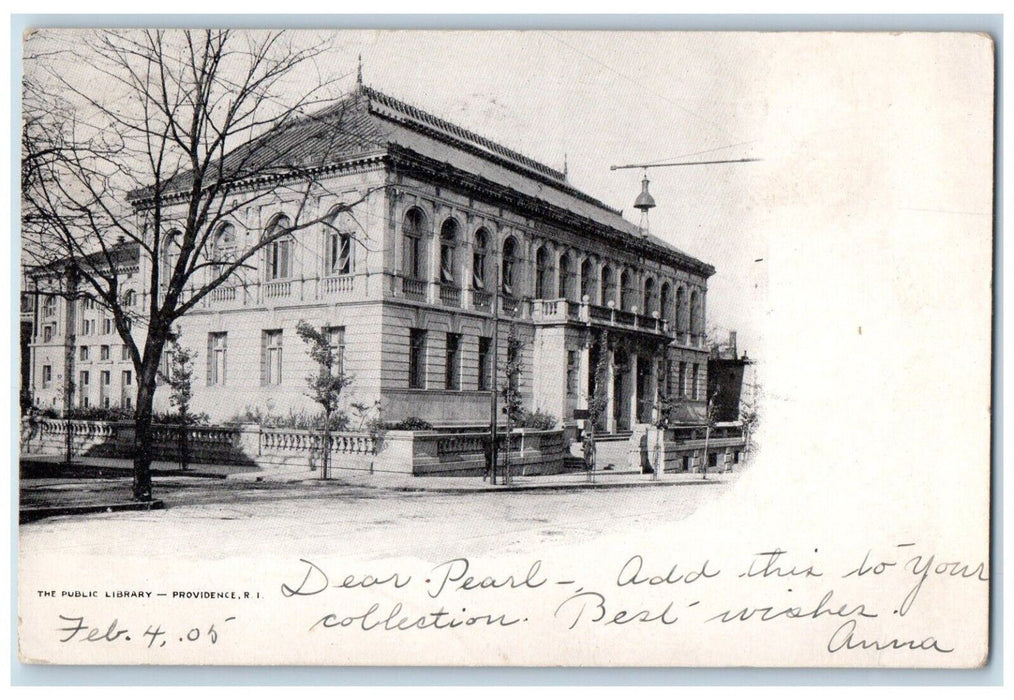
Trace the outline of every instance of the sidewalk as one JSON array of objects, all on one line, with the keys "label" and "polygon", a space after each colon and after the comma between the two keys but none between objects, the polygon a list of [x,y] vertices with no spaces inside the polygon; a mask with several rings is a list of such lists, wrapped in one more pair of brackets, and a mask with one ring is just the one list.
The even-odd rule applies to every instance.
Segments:
[{"label": "sidewalk", "polygon": [[[531,476],[513,473],[510,485],[492,485],[480,476],[418,476],[397,472],[373,472],[345,469],[337,466],[332,469],[332,478],[327,482],[410,492],[429,491],[445,493],[500,490],[538,490],[568,488],[621,488],[702,483],[726,480],[732,473],[709,473],[706,481],[700,474],[684,473],[667,473],[654,480],[652,476],[624,466],[596,471],[591,480],[586,472],[571,472],[553,475]],[[185,471],[180,470],[178,463],[154,461],[152,465],[152,478],[193,478],[264,482],[283,484],[325,483],[316,473],[304,467],[281,467],[265,470],[257,467],[215,464],[193,464]],[[112,458],[75,457],[73,471],[68,474],[59,455],[21,455],[22,479],[130,477],[133,467],[129,460]]]},{"label": "sidewalk", "polygon": [[181,471],[176,463],[153,462],[153,477],[156,493],[166,500],[149,503],[137,503],[129,499],[131,468],[130,460],[80,457],[68,471],[57,456],[23,455],[21,461],[20,499],[20,521],[26,522],[52,516],[127,510],[155,510],[170,505],[190,504],[200,501],[225,501],[237,497],[259,496],[254,492],[271,492],[279,497],[325,497],[346,494],[352,489],[380,494],[415,493],[463,494],[542,492],[718,485],[736,478],[738,474],[709,474],[706,481],[698,474],[676,473],[663,475],[656,481],[651,475],[628,469],[597,471],[591,481],[585,471],[543,476],[513,475],[511,485],[492,485],[480,476],[447,476],[415,477],[411,474],[334,469],[332,478],[325,481],[305,467],[264,471],[258,468],[203,464],[194,465],[187,471]]}]

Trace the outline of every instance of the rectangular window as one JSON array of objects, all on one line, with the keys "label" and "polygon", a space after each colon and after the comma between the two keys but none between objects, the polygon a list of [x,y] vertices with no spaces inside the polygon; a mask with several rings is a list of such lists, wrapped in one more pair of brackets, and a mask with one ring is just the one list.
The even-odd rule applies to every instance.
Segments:
[{"label": "rectangular window", "polygon": [[268,248],[268,280],[281,280],[288,279],[291,275],[291,249],[292,243],[291,239],[283,238],[270,244]]},{"label": "rectangular window", "polygon": [[159,384],[166,382],[172,377],[172,364],[173,354],[169,349],[164,349],[161,358],[161,367],[156,376],[156,383]]},{"label": "rectangular window", "polygon": [[667,397],[672,397],[672,381],[673,377],[672,368],[672,361],[667,359],[661,364],[662,370],[660,371],[664,372],[664,391]]},{"label": "rectangular window", "polygon": [[410,329],[409,366],[409,388],[421,389],[425,388],[425,373],[426,331],[421,329]]},{"label": "rectangular window", "polygon": [[103,329],[102,333],[106,335],[113,333],[113,320],[110,318],[103,318]]},{"label": "rectangular window", "polygon": [[89,350],[88,346],[80,346],[79,359],[82,361],[89,361]]},{"label": "rectangular window", "polygon": [[226,364],[227,342],[227,333],[223,332],[218,333],[209,333],[208,338],[208,364],[207,383],[209,386],[214,385],[226,385]]},{"label": "rectangular window", "polygon": [[100,374],[100,405],[104,408],[109,408],[111,404],[111,400],[109,394],[109,389],[111,382],[111,372],[107,371],[102,371]]},{"label": "rectangular window", "polygon": [[101,345],[100,348],[100,360],[107,361],[111,359],[110,354],[110,345]]},{"label": "rectangular window", "polygon": [[567,373],[566,378],[567,394],[571,396],[576,395],[578,391],[577,382],[579,370],[579,360],[577,351],[571,350],[567,352]]},{"label": "rectangular window", "polygon": [[490,337],[479,337],[478,352],[478,390],[483,391],[490,390],[491,384],[491,355],[492,341]]},{"label": "rectangular window", "polygon": [[80,405],[83,407],[87,407],[90,405],[89,400],[89,392],[88,394],[90,375],[89,371],[81,371],[79,375],[79,385]]},{"label": "rectangular window", "polygon": [[351,245],[352,239],[351,234],[335,232],[331,232],[328,237],[328,248],[327,252],[328,268],[329,273],[333,275],[344,275],[351,274]]},{"label": "rectangular window", "polygon": [[127,345],[121,345],[121,360],[126,361],[130,361],[131,359],[129,349]]},{"label": "rectangular window", "polygon": [[267,330],[262,332],[262,385],[279,385],[282,380],[282,330]]},{"label": "rectangular window", "polygon": [[681,398],[687,396],[687,388],[686,384],[687,374],[687,366],[686,362],[679,362],[678,371],[678,393]]},{"label": "rectangular window", "polygon": [[123,370],[121,377],[121,406],[125,408],[132,408],[132,398],[131,394],[132,384],[132,372],[129,370]]},{"label": "rectangular window", "polygon": [[461,338],[460,334],[448,333],[446,339],[445,388],[449,390],[460,390],[460,342]]},{"label": "rectangular window", "polygon": [[47,343],[52,341],[53,335],[53,326],[49,325],[45,325],[43,329],[43,341]]},{"label": "rectangular window", "polygon": [[693,400],[697,400],[699,398],[698,381],[698,377],[699,367],[697,363],[693,363],[691,371],[691,395]]},{"label": "rectangular window", "polygon": [[345,335],[345,327],[327,327],[324,330],[328,340],[333,359],[332,370],[332,376],[340,376],[344,375]]},{"label": "rectangular window", "polygon": [[48,388],[52,381],[52,365],[44,365],[42,368],[42,383],[44,388]]}]

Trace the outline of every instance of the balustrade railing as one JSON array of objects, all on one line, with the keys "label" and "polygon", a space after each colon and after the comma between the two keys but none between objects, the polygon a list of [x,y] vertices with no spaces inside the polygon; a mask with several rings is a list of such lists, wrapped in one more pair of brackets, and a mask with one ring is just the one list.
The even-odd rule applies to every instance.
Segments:
[{"label": "balustrade railing", "polygon": [[404,296],[419,300],[426,300],[427,281],[402,277],[402,292]]},{"label": "balustrade railing", "polygon": [[351,294],[354,289],[354,276],[350,275],[341,275],[343,276],[329,277],[322,279],[322,289],[324,294],[331,295]]},{"label": "balustrade railing", "polygon": [[290,296],[292,291],[292,282],[287,280],[285,281],[278,281],[268,282],[263,285],[263,294],[265,299],[276,298],[282,298]]},{"label": "balustrade railing", "polygon": [[492,293],[476,289],[472,291],[472,296],[473,308],[479,310],[488,311],[491,309],[492,297]]},{"label": "balustrade railing", "polygon": [[441,284],[439,290],[440,301],[446,306],[460,307],[461,303],[461,291],[458,287],[451,285]]}]

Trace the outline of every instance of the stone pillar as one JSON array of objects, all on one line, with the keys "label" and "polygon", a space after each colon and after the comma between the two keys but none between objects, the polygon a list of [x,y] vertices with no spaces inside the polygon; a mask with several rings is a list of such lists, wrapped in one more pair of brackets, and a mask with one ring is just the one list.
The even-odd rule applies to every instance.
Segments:
[{"label": "stone pillar", "polygon": [[439,207],[434,208],[432,225],[426,235],[427,241],[426,253],[428,260],[429,281],[427,298],[430,304],[440,304],[440,240],[439,222],[443,215]]},{"label": "stone pillar", "polygon": [[233,458],[247,458],[255,461],[259,461],[261,443],[260,439],[261,433],[260,425],[253,423],[239,425],[237,444],[234,445],[234,451],[239,451]]},{"label": "stone pillar", "polygon": [[660,418],[657,403],[659,375],[659,367],[660,359],[657,353],[652,356],[648,387],[652,402],[652,406],[649,418],[653,424],[657,424]]},{"label": "stone pillar", "polygon": [[590,353],[591,343],[589,339],[589,342],[583,344],[580,349],[578,370],[579,376],[577,402],[577,409],[588,409],[590,402],[590,396],[591,384],[589,375],[591,370],[590,365]]},{"label": "stone pillar", "polygon": [[628,384],[629,388],[629,424],[631,428],[639,421],[638,408],[638,354],[632,351],[629,356]]},{"label": "stone pillar", "polygon": [[606,432],[611,433],[616,432],[617,428],[614,412],[615,402],[620,398],[615,396],[615,386],[614,375],[615,371],[614,360],[614,351],[610,348],[607,352],[605,379],[607,396],[606,413]]}]

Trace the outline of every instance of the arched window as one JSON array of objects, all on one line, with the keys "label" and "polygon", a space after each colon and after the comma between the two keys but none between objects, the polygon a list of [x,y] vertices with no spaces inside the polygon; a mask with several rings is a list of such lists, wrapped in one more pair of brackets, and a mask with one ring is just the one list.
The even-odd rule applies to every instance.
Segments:
[{"label": "arched window", "polygon": [[590,302],[595,303],[594,294],[595,287],[594,268],[594,264],[591,258],[587,258],[582,262],[580,276],[580,289],[581,301],[587,296]]},{"label": "arched window", "polygon": [[278,215],[269,226],[265,237],[271,241],[266,247],[266,280],[271,281],[289,279],[292,275],[292,263],[293,237],[287,233],[291,228],[291,223],[288,217],[284,215]]},{"label": "arched window", "polygon": [[671,285],[666,281],[661,287],[660,298],[660,317],[671,324],[672,322],[672,311],[670,307],[671,303]]},{"label": "arched window", "polygon": [[474,238],[472,274],[473,278],[472,284],[474,289],[479,290],[484,290],[486,286],[486,267],[487,249],[489,237],[488,233],[485,228],[481,228],[476,231]]},{"label": "arched window", "polygon": [[507,296],[511,297],[515,296],[515,279],[517,263],[517,241],[512,237],[508,237],[503,244],[502,262],[501,283],[502,292]]},{"label": "arched window", "polygon": [[650,316],[655,309],[655,301],[654,296],[655,292],[654,287],[654,279],[650,277],[647,277],[644,282],[643,293],[643,305],[641,311],[644,315],[648,315]]},{"label": "arched window", "polygon": [[123,300],[123,305],[126,307],[132,307],[136,305],[137,301],[137,295],[135,289],[129,289],[124,293]]},{"label": "arched window", "polygon": [[676,297],[676,328],[678,333],[685,333],[687,330],[687,317],[688,319],[686,293],[684,287],[680,286],[677,290]]},{"label": "arched window", "polygon": [[605,265],[602,270],[601,285],[601,304],[605,306],[611,301],[615,303],[615,283],[613,270],[610,265]]},{"label": "arched window", "polygon": [[440,234],[440,283],[448,285],[454,285],[456,281],[456,254],[458,226],[454,219],[446,219],[441,227]]},{"label": "arched window", "polygon": [[403,273],[405,277],[417,280],[424,280],[426,276],[425,249],[424,237],[425,225],[425,216],[420,209],[413,207],[406,212],[403,223],[404,250]]},{"label": "arched window", "polygon": [[540,246],[536,252],[535,259],[535,290],[534,294],[535,298],[540,299],[547,298],[549,290],[552,286],[551,277],[551,269],[549,261],[549,254],[545,246]]},{"label": "arched window", "polygon": [[228,264],[235,260],[236,250],[236,238],[235,229],[232,224],[224,223],[219,229],[213,241],[212,258],[212,274],[215,279],[224,271]]},{"label": "arched window", "polygon": [[162,285],[167,286],[173,274],[180,252],[180,241],[182,237],[182,233],[178,230],[173,230],[163,236],[163,240],[161,245],[160,258],[161,268],[160,272]]},{"label": "arched window", "polygon": [[353,273],[354,268],[353,259],[353,250],[354,234],[351,229],[350,222],[335,211],[324,224],[325,266],[325,274],[332,276],[348,275]]},{"label": "arched window", "polygon": [[56,315],[57,311],[57,297],[53,295],[46,295],[43,307],[43,313],[44,317],[52,317]]},{"label": "arched window", "polygon": [[559,262],[560,276],[559,274],[558,297],[573,301],[574,286],[573,283],[573,262],[569,253],[564,253],[561,257]]},{"label": "arched window", "polygon": [[631,273],[627,270],[622,271],[620,279],[620,309],[626,311],[630,309],[633,304],[633,289],[631,285]]},{"label": "arched window", "polygon": [[699,335],[701,331],[700,332],[701,320],[700,295],[696,290],[691,293],[690,300],[690,333],[693,335]]}]

